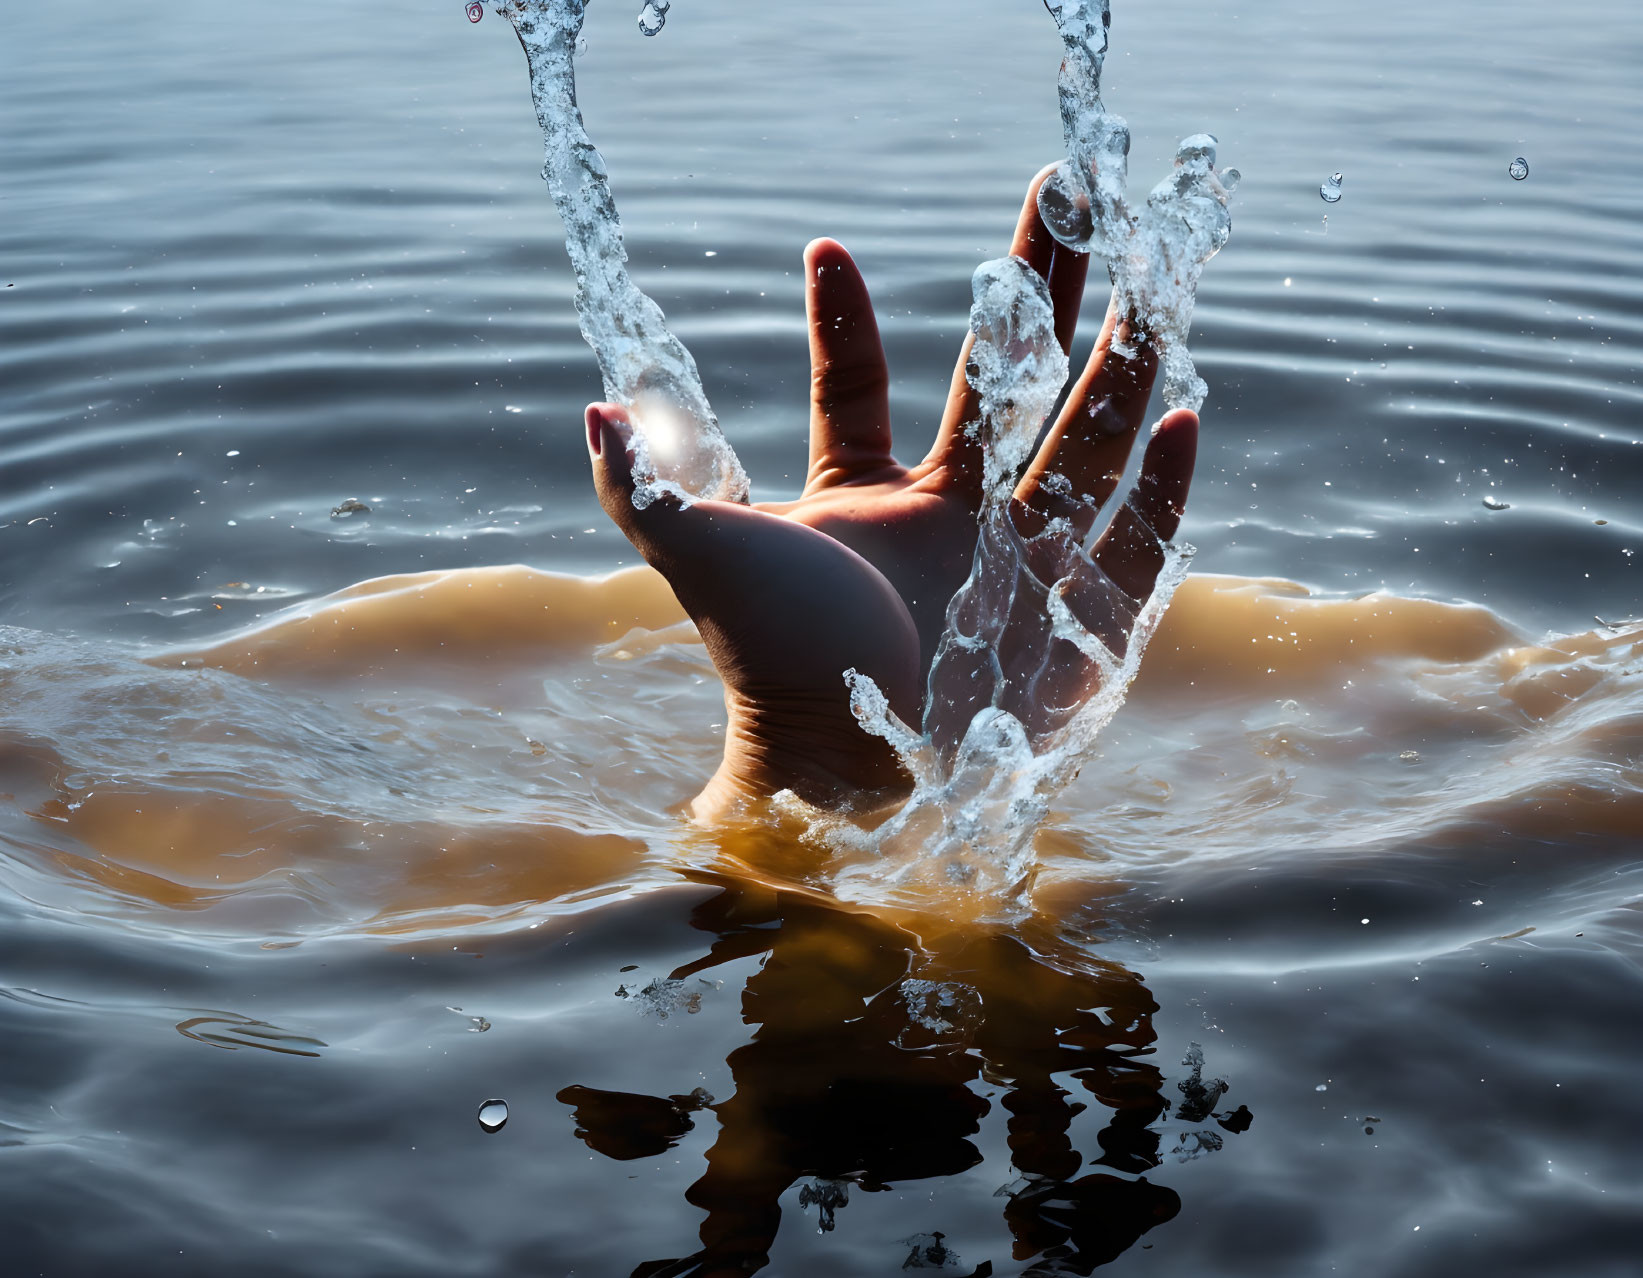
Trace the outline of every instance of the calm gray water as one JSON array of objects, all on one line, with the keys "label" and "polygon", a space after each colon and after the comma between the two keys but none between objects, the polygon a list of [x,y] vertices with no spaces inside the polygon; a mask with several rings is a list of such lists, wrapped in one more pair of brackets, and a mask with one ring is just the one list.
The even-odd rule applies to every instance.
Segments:
[{"label": "calm gray water", "polygon": [[[1106,857],[1118,870],[1048,924],[957,939],[748,884],[668,814],[713,767],[718,694],[700,647],[678,642],[624,665],[581,648],[473,689],[280,687],[238,674],[160,672],[136,660],[380,574],[513,563],[588,575],[636,561],[588,488],[580,412],[600,385],[576,326],[521,55],[504,20],[469,24],[460,5],[16,5],[0,37],[0,605],[0,956],[0,1253],[18,1274],[720,1274],[765,1251],[774,1275],[891,1274],[914,1264],[960,1274],[1635,1274],[1643,1222],[1637,1062],[1643,1050],[1643,649],[1611,646],[1546,675],[1571,710],[1495,711],[1509,680],[1415,665],[1316,679],[1282,671],[1152,694],[1069,802],[1058,858]],[[1643,16],[1618,0],[1352,5],[1117,0],[1105,97],[1131,123],[1136,184],[1161,176],[1180,136],[1207,128],[1242,173],[1231,243],[1205,272],[1192,348],[1211,389],[1186,536],[1202,572],[1297,579],[1322,594],[1478,603],[1528,641],[1643,615],[1643,96]],[[932,437],[978,263],[1002,250],[1028,178],[1059,153],[1053,25],[1036,0],[844,0],[811,7],[677,0],[658,39],[640,38],[630,4],[600,0],[590,16],[581,101],[612,173],[636,274],[687,343],[760,498],[791,495],[803,470],[806,364],[799,251],[827,233],[856,253],[878,300],[904,454]],[[898,983],[904,974],[978,989],[987,1017],[925,1042]],[[850,1185],[829,1233],[799,1195],[815,1176]],[[1194,1042],[1230,1091],[1199,1106],[1183,1059]],[[509,1126],[486,1136],[473,1114],[492,1095],[510,1100]],[[1344,199],[1326,206],[1317,186],[1339,169]]]}]

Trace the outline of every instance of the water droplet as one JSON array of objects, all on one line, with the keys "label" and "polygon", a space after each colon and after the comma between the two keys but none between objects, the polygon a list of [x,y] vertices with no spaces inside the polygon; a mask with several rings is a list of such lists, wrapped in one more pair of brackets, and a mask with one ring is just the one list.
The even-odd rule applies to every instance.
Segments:
[{"label": "water droplet", "polygon": [[471,23],[478,23],[482,19],[484,12],[483,4],[477,0],[473,0],[473,2],[466,5],[466,10],[468,18]]},{"label": "water droplet", "polygon": [[1189,136],[1179,143],[1175,161],[1179,165],[1202,163],[1212,167],[1217,157],[1218,140],[1212,135],[1200,133]]},{"label": "water droplet", "polygon": [[671,4],[671,0],[647,0],[638,17],[638,24],[641,31],[646,37],[652,37],[659,33],[665,25],[666,16]]},{"label": "water droplet", "polygon": [[1334,172],[1320,187],[1320,195],[1323,201],[1330,204],[1338,202],[1342,197],[1342,183],[1345,176],[1340,172]]},{"label": "water droplet", "polygon": [[1071,246],[1087,246],[1095,234],[1096,226],[1089,194],[1081,189],[1070,165],[1065,162],[1041,185],[1038,197],[1039,211],[1052,235],[1062,243]]},{"label": "water droplet", "polygon": [[508,1119],[508,1106],[505,1100],[498,1098],[484,1100],[479,1108],[477,1116],[480,1127],[487,1133],[495,1133],[505,1125]]},{"label": "water droplet", "polygon": [[1421,759],[1420,754],[1415,750],[1411,749],[1400,752],[1399,761],[1406,763],[1419,763]]},{"label": "water droplet", "polygon": [[1508,169],[1509,175],[1515,180],[1521,181],[1527,178],[1529,171],[1528,161],[1523,157],[1519,156],[1512,160]]},{"label": "water droplet", "polygon": [[585,36],[579,36],[576,42],[575,49],[577,57],[585,55],[588,48],[588,42]]},{"label": "water droplet", "polygon": [[1327,1092],[1328,1088],[1327,1084],[1319,1084],[1315,1086],[1315,1092]]},{"label": "water droplet", "polygon": [[1234,166],[1221,171],[1218,176],[1224,190],[1230,193],[1236,190],[1242,179],[1241,171]]},{"label": "water droplet", "polygon": [[1510,508],[1508,502],[1492,496],[1486,496],[1481,499],[1484,507],[1492,511],[1502,511]]}]

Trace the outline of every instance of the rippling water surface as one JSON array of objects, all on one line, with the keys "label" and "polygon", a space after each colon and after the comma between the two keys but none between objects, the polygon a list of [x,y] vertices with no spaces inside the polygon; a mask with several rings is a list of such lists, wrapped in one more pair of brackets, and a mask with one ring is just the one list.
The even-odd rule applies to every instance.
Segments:
[{"label": "rippling water surface", "polygon": [[[1193,349],[1212,390],[1186,535],[1201,551],[1130,700],[1042,836],[1030,910],[882,885],[875,867],[764,826],[692,831],[676,814],[716,763],[723,706],[706,653],[591,498],[579,417],[599,378],[577,330],[518,46],[495,17],[471,26],[455,0],[395,7],[89,4],[20,9],[0,46],[0,1144],[8,1273],[691,1274],[895,1274],[1633,1274],[1642,1229],[1636,1064],[1643,1049],[1643,567],[1641,21],[1613,0],[1483,5],[1118,4],[1105,91],[1134,129],[1137,178],[1163,171],[1179,137],[1207,127],[1242,173],[1232,242],[1205,273]],[[590,17],[581,96],[621,200],[636,275],[692,349],[760,498],[791,495],[802,472],[807,373],[798,252],[818,233],[849,244],[876,290],[905,454],[932,437],[978,262],[1002,250],[1027,178],[1059,152],[1053,24],[1031,0],[768,6],[677,0],[661,37],[639,37],[633,7],[601,0]],[[487,1135],[476,1112],[500,1096],[510,1119]]]}]

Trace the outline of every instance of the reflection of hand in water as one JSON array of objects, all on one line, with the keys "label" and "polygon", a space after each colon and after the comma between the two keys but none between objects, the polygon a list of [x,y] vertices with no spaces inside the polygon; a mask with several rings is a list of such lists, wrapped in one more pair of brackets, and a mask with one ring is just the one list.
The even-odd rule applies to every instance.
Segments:
[{"label": "reflection of hand in water", "polygon": [[[847,1183],[851,1192],[883,1190],[895,1183],[963,1173],[983,1160],[972,1139],[991,1106],[981,1090],[999,1090],[1015,1177],[1002,1211],[1018,1262],[1040,1258],[1029,1274],[1090,1274],[1180,1209],[1176,1193],[1137,1176],[1160,1162],[1154,1122],[1167,1111],[1161,1072],[1147,1060],[1156,1005],[1137,975],[1079,954],[1053,964],[1012,934],[971,930],[923,940],[873,915],[850,913],[805,895],[738,883],[696,907],[692,925],[717,936],[706,955],[671,974],[678,980],[735,960],[767,956],[742,993],[743,1020],[757,1027],[751,1040],[728,1056],[736,1093],[715,1107],[719,1130],[705,1173],[687,1192],[688,1202],[706,1212],[695,1255],[639,1266],[634,1278],[698,1278],[755,1272],[766,1264],[781,1221],[780,1197],[797,1182]],[[572,1087],[559,1094],[574,1109],[578,1136],[594,1149],[615,1158],[654,1157],[691,1128],[690,1112],[706,1098],[642,1096]],[[1092,1162],[1113,1170],[1083,1174],[1085,1156],[1071,1142],[1071,1121],[1086,1107],[1069,1099],[1069,1079],[1111,1112]],[[969,1015],[918,1018],[905,979],[960,985]]]},{"label": "reflection of hand in water", "polygon": [[[924,680],[943,627],[945,607],[971,567],[982,493],[981,448],[964,428],[978,413],[962,354],[936,442],[924,461],[908,469],[891,456],[887,369],[867,289],[847,252],[834,241],[819,240],[805,252],[812,372],[809,476],[797,501],[744,506],[705,500],[685,509],[668,500],[633,509],[626,411],[609,403],[589,406],[588,429],[596,488],[604,508],[646,559],[663,573],[703,634],[726,686],[729,717],[724,763],[695,805],[699,817],[721,812],[740,799],[790,788],[812,803],[833,803],[857,793],[897,789],[905,782],[890,748],[855,723],[841,673],[852,667],[873,678],[903,721],[919,722]],[[1016,490],[1015,521],[1030,536],[1061,515],[1085,535],[1102,500],[1116,488],[1141,423],[1157,367],[1156,353],[1110,315],[1091,357]],[[1196,446],[1197,416],[1184,410],[1165,416],[1148,447],[1134,504],[1160,538],[1172,537],[1186,496]],[[1048,280],[1062,348],[1071,348],[1089,258],[1054,243],[1039,217],[1035,197],[1042,173],[1030,189],[1011,250]],[[1134,515],[1125,511],[1092,552],[1107,577],[1136,599],[1150,594],[1162,563],[1153,537],[1135,535]],[[1136,343],[1112,345],[1115,331]]]}]

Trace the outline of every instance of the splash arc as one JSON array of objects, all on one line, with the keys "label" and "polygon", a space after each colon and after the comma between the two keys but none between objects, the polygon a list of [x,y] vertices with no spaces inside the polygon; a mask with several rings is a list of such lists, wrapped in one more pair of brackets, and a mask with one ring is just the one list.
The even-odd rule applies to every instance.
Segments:
[{"label": "splash arc", "polygon": [[[566,245],[576,278],[575,300],[582,334],[598,360],[606,398],[628,407],[634,426],[634,505],[640,509],[665,496],[688,504],[699,499],[746,501],[749,482],[707,399],[693,356],[667,325],[661,308],[634,283],[629,273],[623,231],[604,160],[589,136],[576,97],[575,62],[588,0],[506,0],[495,9],[511,23],[528,61],[532,94],[545,145],[543,175],[565,229]],[[656,34],[668,4],[646,5],[654,30],[640,22],[647,34]]]}]

